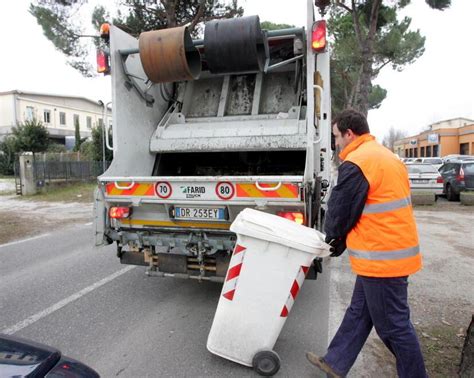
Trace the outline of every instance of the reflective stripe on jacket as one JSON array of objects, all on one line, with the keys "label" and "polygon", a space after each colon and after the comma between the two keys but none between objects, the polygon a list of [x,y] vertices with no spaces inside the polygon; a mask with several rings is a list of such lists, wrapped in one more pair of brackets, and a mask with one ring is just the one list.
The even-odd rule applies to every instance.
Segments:
[{"label": "reflective stripe on jacket", "polygon": [[417,231],[411,203],[409,180],[406,168],[400,160],[390,151],[375,141],[374,137],[369,134],[364,134],[346,146],[340,155],[341,159],[352,162],[359,167],[369,183],[369,190],[365,206],[357,224],[352,228],[347,237],[347,246],[353,271],[360,275],[378,277],[398,277],[412,274],[421,269],[421,257]]}]

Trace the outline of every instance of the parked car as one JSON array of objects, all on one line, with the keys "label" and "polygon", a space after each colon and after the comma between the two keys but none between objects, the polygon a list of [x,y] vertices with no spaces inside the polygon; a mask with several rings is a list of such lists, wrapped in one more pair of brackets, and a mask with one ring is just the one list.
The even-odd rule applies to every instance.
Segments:
[{"label": "parked car", "polygon": [[474,159],[468,159],[462,160],[451,160],[442,165],[439,170],[440,174],[443,179],[443,192],[449,201],[454,201],[459,199],[460,192],[466,190],[474,190]]},{"label": "parked car", "polygon": [[450,154],[452,155],[447,155],[442,158],[444,163],[456,160],[465,160],[469,159],[474,160],[474,156],[472,155],[466,155],[454,154]]},{"label": "parked car", "polygon": [[84,364],[74,359],[64,356],[58,349],[42,344],[15,336],[0,334],[0,377],[58,377],[81,378],[99,378],[99,374],[91,368]]},{"label": "parked car", "polygon": [[431,192],[435,194],[435,196],[441,195],[443,192],[443,183],[442,178],[439,173],[437,169],[433,165],[429,164],[411,163],[407,163],[406,165],[410,182],[410,187],[412,191],[418,191]]},{"label": "parked car", "polygon": [[432,165],[436,167],[436,169],[438,169],[442,166],[443,162],[443,161],[441,158],[437,157],[422,157],[414,159],[413,163],[431,164]]}]

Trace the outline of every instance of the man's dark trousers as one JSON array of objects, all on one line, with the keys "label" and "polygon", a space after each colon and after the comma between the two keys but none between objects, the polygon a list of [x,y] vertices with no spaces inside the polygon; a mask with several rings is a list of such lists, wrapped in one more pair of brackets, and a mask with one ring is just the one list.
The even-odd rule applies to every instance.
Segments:
[{"label": "man's dark trousers", "polygon": [[383,278],[357,276],[351,303],[337,332],[330,344],[324,360],[340,375],[345,376],[351,368],[371,331],[373,326],[381,339],[396,358],[398,377],[427,377],[421,349],[413,326],[410,320],[410,313],[407,298],[407,288],[408,284],[407,277]]}]

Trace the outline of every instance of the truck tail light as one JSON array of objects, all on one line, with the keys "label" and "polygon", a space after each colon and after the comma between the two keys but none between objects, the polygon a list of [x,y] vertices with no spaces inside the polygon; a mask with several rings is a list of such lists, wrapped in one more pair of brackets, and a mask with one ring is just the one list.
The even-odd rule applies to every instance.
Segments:
[{"label": "truck tail light", "polygon": [[465,178],[464,175],[464,171],[462,167],[461,166],[459,173],[456,177],[456,181],[460,182],[464,182]]},{"label": "truck tail light", "polygon": [[119,219],[128,218],[131,212],[131,209],[128,207],[111,207],[109,210],[109,214],[110,218],[117,219]]},{"label": "truck tail light", "polygon": [[299,212],[277,212],[277,215],[284,218],[288,219],[297,223],[298,224],[303,225],[304,223],[304,217],[303,213]]},{"label": "truck tail light", "polygon": [[442,176],[438,176],[436,180],[436,183],[443,183],[444,181]]},{"label": "truck tail light", "polygon": [[321,52],[325,50],[326,48],[326,22],[325,20],[321,20],[314,23],[312,29],[312,47],[313,51],[317,52]]},{"label": "truck tail light", "polygon": [[104,50],[98,50],[97,53],[97,72],[99,73],[108,74],[110,73],[109,58],[107,54]]}]

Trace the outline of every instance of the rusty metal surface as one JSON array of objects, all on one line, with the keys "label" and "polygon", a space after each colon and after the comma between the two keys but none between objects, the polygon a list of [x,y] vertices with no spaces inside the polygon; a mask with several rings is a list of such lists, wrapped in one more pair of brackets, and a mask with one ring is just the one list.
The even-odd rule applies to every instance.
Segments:
[{"label": "rusty metal surface", "polygon": [[157,83],[191,80],[199,78],[201,70],[201,60],[199,51],[194,46],[192,40],[186,27],[180,27],[160,30],[141,33],[139,39],[139,46],[140,58],[145,72],[147,76],[152,82]]}]

